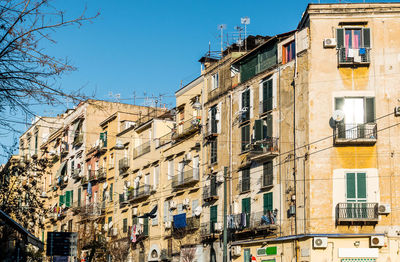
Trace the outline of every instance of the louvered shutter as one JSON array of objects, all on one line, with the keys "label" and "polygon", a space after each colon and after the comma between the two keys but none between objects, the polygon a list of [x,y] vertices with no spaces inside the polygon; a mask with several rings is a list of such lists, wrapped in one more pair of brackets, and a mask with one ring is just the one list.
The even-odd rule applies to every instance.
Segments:
[{"label": "louvered shutter", "polygon": [[336,30],[336,34],[337,44],[337,48],[343,48],[344,46],[344,29],[340,28],[339,28],[337,29]]}]

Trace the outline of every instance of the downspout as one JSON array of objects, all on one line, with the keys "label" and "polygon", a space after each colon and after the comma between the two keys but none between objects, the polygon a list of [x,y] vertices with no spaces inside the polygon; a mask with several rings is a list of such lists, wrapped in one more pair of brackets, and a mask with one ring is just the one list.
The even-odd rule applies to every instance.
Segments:
[{"label": "downspout", "polygon": [[231,215],[233,212],[232,207],[233,203],[232,188],[232,127],[232,105],[233,101],[232,92],[231,90],[229,95],[230,99],[230,107],[229,126],[230,126],[229,131],[229,173],[230,194],[230,205],[229,210]]},{"label": "downspout", "polygon": [[[294,68],[293,85],[293,151],[294,159],[293,168],[294,190],[294,197],[295,215],[294,219],[295,225],[295,235],[297,235],[298,234],[297,229],[297,180],[296,176],[297,168],[296,160],[297,162],[296,149],[296,87],[297,65],[297,55],[295,50],[294,59]],[[298,245],[298,241],[296,238],[295,243],[295,251],[296,261],[299,261],[299,256],[298,252],[299,248]],[[296,46],[296,32],[294,35],[294,42]]]}]

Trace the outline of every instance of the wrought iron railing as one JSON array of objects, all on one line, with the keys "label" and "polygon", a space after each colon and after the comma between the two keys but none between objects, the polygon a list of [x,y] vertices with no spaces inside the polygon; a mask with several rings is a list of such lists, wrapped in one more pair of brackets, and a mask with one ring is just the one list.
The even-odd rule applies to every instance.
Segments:
[{"label": "wrought iron railing", "polygon": [[260,102],[259,109],[259,113],[261,114],[271,111],[273,108],[273,99],[271,96],[270,98],[266,98],[261,101]]},{"label": "wrought iron railing", "polygon": [[134,159],[149,152],[150,152],[151,148],[150,145],[150,141],[148,141],[140,145],[135,148],[134,147],[133,153],[133,157]]},{"label": "wrought iron railing", "polygon": [[106,179],[107,174],[106,173],[106,169],[102,167],[100,168],[97,170],[96,169],[96,173],[98,180],[101,180]]},{"label": "wrought iron railing", "polygon": [[180,172],[175,176],[173,177],[172,182],[172,187],[174,188],[183,186],[189,184],[193,182],[198,182],[199,180],[199,169],[197,168],[195,169],[191,169],[180,173]]},{"label": "wrought iron railing", "polygon": [[250,153],[253,155],[260,155],[273,153],[277,153],[278,151],[278,143],[279,139],[278,138],[270,137],[271,138],[266,138],[262,140],[254,141],[251,143],[250,148]]},{"label": "wrought iron railing", "polygon": [[190,119],[184,122],[177,125],[175,132],[172,133],[172,139],[177,139],[183,137],[183,136],[191,134],[199,130],[201,126],[201,117],[197,116],[198,117],[193,117]]},{"label": "wrought iron railing", "polygon": [[344,123],[341,122],[336,124],[333,135],[335,144],[346,143],[375,143],[377,139],[377,123],[354,124]]},{"label": "wrought iron railing", "polygon": [[339,64],[369,64],[370,62],[370,49],[368,48],[348,49],[350,48],[343,47],[343,48],[338,49],[338,60]]},{"label": "wrought iron railing", "polygon": [[338,223],[345,222],[369,222],[378,221],[379,217],[378,216],[378,203],[356,202],[350,202],[346,203],[338,203],[336,207],[336,218]]},{"label": "wrought iron railing", "polygon": [[200,228],[200,234],[202,237],[206,237],[211,235],[220,233],[220,231],[218,227],[218,223],[216,223],[211,221],[209,222],[201,223]]},{"label": "wrought iron railing", "polygon": [[155,139],[155,147],[157,148],[162,146],[171,142],[172,138],[172,133],[170,132],[160,137]]},{"label": "wrought iron railing", "polygon": [[75,146],[78,146],[83,144],[83,133],[79,134],[75,137],[75,138],[73,142],[74,147]]},{"label": "wrought iron railing", "polygon": [[141,186],[138,186],[140,187],[130,189],[129,192],[128,199],[131,201],[135,201],[142,198],[149,196],[150,196],[151,192],[151,186],[149,185],[145,185]]},{"label": "wrought iron railing", "polygon": [[123,172],[127,170],[128,168],[129,170],[129,158],[127,157],[123,157],[123,158],[119,160],[119,168],[120,172]]}]

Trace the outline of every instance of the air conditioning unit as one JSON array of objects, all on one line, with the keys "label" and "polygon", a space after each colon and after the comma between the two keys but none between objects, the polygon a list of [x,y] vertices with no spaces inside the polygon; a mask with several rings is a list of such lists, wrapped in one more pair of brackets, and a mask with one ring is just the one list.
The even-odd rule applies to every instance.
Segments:
[{"label": "air conditioning unit", "polygon": [[378,207],[378,213],[381,214],[389,214],[391,212],[391,208],[390,204],[380,204]]},{"label": "air conditioning unit", "polygon": [[384,236],[371,236],[370,241],[370,246],[373,247],[383,247],[384,245]]},{"label": "air conditioning unit", "polygon": [[121,140],[117,139],[115,147],[117,149],[123,149],[124,147],[124,146]]},{"label": "air conditioning unit", "polygon": [[313,240],[313,247],[316,248],[327,248],[328,242],[328,238],[326,237],[314,237]]},{"label": "air conditioning unit", "polygon": [[394,113],[395,117],[399,117],[400,115],[400,106],[396,106],[394,109]]},{"label": "air conditioning unit", "polygon": [[138,212],[138,208],[133,208],[132,211],[133,215],[135,215],[136,216]]},{"label": "air conditioning unit", "polygon": [[170,229],[172,226],[172,225],[171,221],[166,221],[164,224],[164,225],[166,229]]},{"label": "air conditioning unit", "polygon": [[325,38],[323,42],[324,48],[331,48],[336,47],[337,43],[336,45],[336,39],[334,38]]},{"label": "air conditioning unit", "polygon": [[128,121],[124,122],[124,130],[130,128],[131,126],[135,126],[136,123],[131,121]]},{"label": "air conditioning unit", "polygon": [[216,179],[217,177],[217,182],[222,183],[223,183],[225,179],[224,180],[224,175],[222,171],[218,172],[217,176]]},{"label": "air conditioning unit", "polygon": [[214,230],[218,232],[218,231],[222,231],[222,223],[216,222],[218,223],[214,223]]},{"label": "air conditioning unit", "polygon": [[232,246],[232,256],[239,257],[237,256],[241,256],[241,246]]},{"label": "air conditioning unit", "polygon": [[176,209],[176,202],[172,200],[171,201],[170,199],[169,204],[170,209]]},{"label": "air conditioning unit", "polygon": [[185,207],[189,206],[190,202],[190,199],[186,198],[183,200],[183,206],[185,206]]},{"label": "air conditioning unit", "polygon": [[112,228],[111,231],[111,235],[113,236],[117,236],[118,234],[118,229],[116,228]]}]

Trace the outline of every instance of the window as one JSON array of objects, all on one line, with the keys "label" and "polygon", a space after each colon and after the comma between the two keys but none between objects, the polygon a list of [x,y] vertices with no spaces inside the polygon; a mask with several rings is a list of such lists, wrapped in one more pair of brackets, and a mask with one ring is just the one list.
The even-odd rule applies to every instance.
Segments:
[{"label": "window", "polygon": [[216,105],[212,107],[211,106],[210,113],[210,130],[212,134],[214,134],[218,132],[217,117],[218,110],[217,109],[217,105]]},{"label": "window", "polygon": [[152,218],[152,219],[151,222],[152,220],[152,225],[155,226],[159,225],[158,224],[158,210],[157,210],[154,218]]},{"label": "window", "polygon": [[199,200],[197,199],[193,200],[192,201],[192,209],[191,207],[192,211],[192,217],[193,217],[197,216],[195,214],[197,207],[198,209],[199,204]]},{"label": "window", "polygon": [[168,161],[168,180],[171,180],[173,178],[174,174],[174,160],[172,159]]},{"label": "window", "polygon": [[247,198],[243,198],[242,201],[242,214],[243,212],[246,216],[246,221],[249,221],[247,224],[246,222],[246,227],[247,225],[248,227],[250,222],[251,206],[251,198],[249,197]]},{"label": "window", "polygon": [[78,188],[78,203],[77,204],[79,208],[81,205],[81,188]]},{"label": "window", "polygon": [[211,164],[217,163],[217,157],[218,149],[217,144],[217,140],[215,137],[215,139],[210,141],[210,160]]},{"label": "window", "polygon": [[199,179],[199,173],[200,175],[199,168],[199,156],[195,156],[193,159],[193,178],[195,179]]},{"label": "window", "polygon": [[123,222],[123,233],[127,233],[128,229],[128,227],[127,222],[128,222],[126,217],[125,219],[124,217]]},{"label": "window", "polygon": [[109,201],[112,202],[113,200],[113,183],[110,184],[109,193]]},{"label": "window", "polygon": [[109,168],[113,168],[114,166],[114,153],[111,153],[109,159]]},{"label": "window", "polygon": [[249,150],[250,149],[249,144],[250,146],[250,124],[241,127],[241,151],[244,152]]},{"label": "window", "polygon": [[212,75],[211,86],[211,90],[217,89],[219,86],[219,73],[214,73],[216,74]]},{"label": "window", "polygon": [[184,213],[183,209],[183,205],[184,204],[181,203],[177,204],[177,214],[183,214]]},{"label": "window", "polygon": [[293,41],[289,43],[284,45],[282,51],[282,63],[285,64],[293,60],[294,60],[296,54],[295,49],[295,41]]},{"label": "window", "polygon": [[354,139],[359,138],[376,138],[376,134],[375,115],[375,101],[374,97],[335,97],[335,110],[341,110],[344,114],[344,119],[336,124],[337,134],[338,138]]},{"label": "window", "polygon": [[146,173],[148,174],[145,174],[144,178],[144,182],[145,186],[149,186],[150,182],[150,173]]},{"label": "window", "polygon": [[101,143],[101,147],[107,147],[107,131],[106,131],[102,133],[100,133],[100,140],[102,144]]},{"label": "window", "polygon": [[158,165],[154,167],[153,173],[154,177],[153,175],[154,182],[153,180],[154,184],[154,188],[157,188],[159,183],[159,178],[160,170],[159,165]]},{"label": "window", "polygon": [[265,81],[262,83],[262,91],[261,96],[262,94],[262,99],[260,103],[260,113],[265,113],[272,110],[273,108],[273,81],[274,80],[270,79]]},{"label": "window", "polygon": [[215,223],[219,222],[218,221],[218,206],[216,205],[210,207],[210,223],[211,233],[213,233],[215,228]]},{"label": "window", "polygon": [[242,176],[241,181],[241,185],[240,192],[246,192],[250,190],[250,168],[246,168],[241,171]]},{"label": "window", "polygon": [[267,193],[266,192],[263,196],[263,210],[264,214],[267,214],[267,212],[272,212],[273,210],[273,193],[271,192]]},{"label": "window", "polygon": [[68,232],[73,232],[73,223],[72,222],[74,221],[70,220],[68,222]]},{"label": "window", "polygon": [[263,177],[262,186],[265,187],[272,186],[273,184],[273,165],[272,161],[270,161],[263,164]]},{"label": "window", "polygon": [[366,202],[367,198],[366,189],[366,173],[364,172],[353,172],[351,173],[346,173],[346,198],[347,202]]},{"label": "window", "polygon": [[168,211],[169,213],[169,201],[164,201],[164,205],[163,220],[164,222],[168,222],[169,220]]},{"label": "window", "polygon": [[35,132],[34,143],[34,148],[35,152],[34,150],[35,153],[33,154],[37,154],[38,152],[38,132]]},{"label": "window", "polygon": [[337,47],[339,50],[339,63],[369,63],[369,50],[371,46],[370,28],[337,28]]},{"label": "window", "polygon": [[255,141],[261,141],[266,140],[271,138],[273,134],[273,127],[272,114],[268,114],[267,116],[262,119],[255,120],[254,127],[254,137]]},{"label": "window", "polygon": [[250,93],[250,89],[248,89],[241,93],[241,112],[242,110],[241,118],[241,122],[250,120],[250,109],[251,105]]}]

